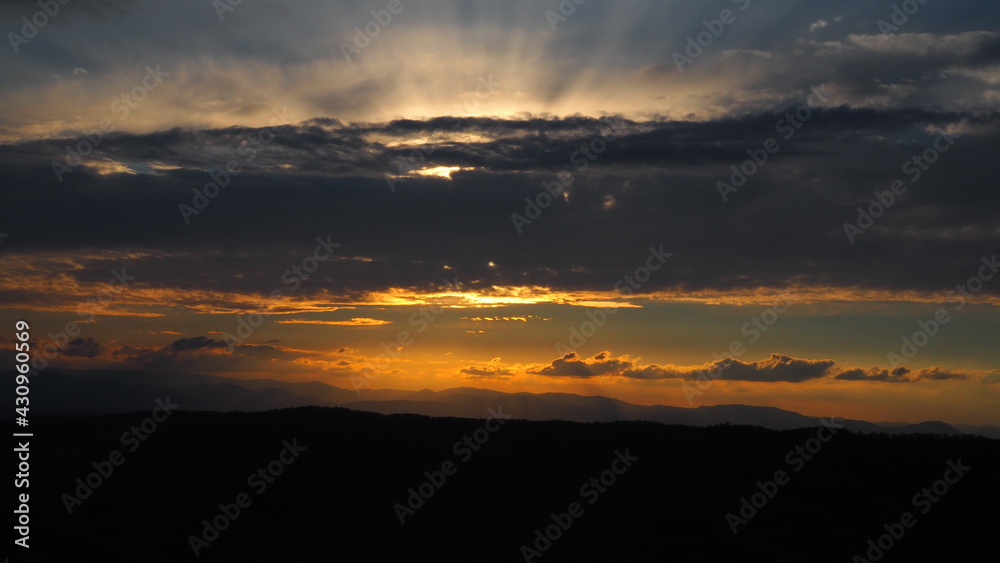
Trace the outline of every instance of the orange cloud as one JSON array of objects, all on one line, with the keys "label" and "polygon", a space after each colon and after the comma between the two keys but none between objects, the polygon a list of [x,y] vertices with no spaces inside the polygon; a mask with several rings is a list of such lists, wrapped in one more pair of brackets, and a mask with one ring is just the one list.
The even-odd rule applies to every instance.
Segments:
[{"label": "orange cloud", "polygon": [[276,321],[276,324],[303,324],[333,326],[379,326],[392,324],[391,321],[369,318],[353,318],[348,320],[328,321],[318,320],[296,319],[282,320]]}]

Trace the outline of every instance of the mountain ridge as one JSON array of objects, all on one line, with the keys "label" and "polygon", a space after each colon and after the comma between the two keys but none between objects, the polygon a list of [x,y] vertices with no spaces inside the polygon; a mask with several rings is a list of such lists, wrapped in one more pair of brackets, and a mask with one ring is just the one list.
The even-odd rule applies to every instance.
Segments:
[{"label": "mountain ridge", "polygon": [[[288,382],[265,379],[243,379],[179,372],[155,372],[111,370],[89,371],[50,370],[32,378],[32,413],[77,416],[140,411],[151,408],[155,399],[168,396],[183,409],[198,411],[244,411],[255,412],[302,406],[333,406],[383,414],[415,414],[440,417],[489,418],[491,409],[525,420],[563,420],[576,422],[646,421],[702,427],[728,423],[782,430],[820,426],[823,419],[769,406],[730,404],[688,408],[664,405],[638,405],[610,397],[577,395],[569,393],[510,393],[470,387],[451,388],[439,391],[365,390],[360,393],[318,381]],[[881,424],[837,417],[835,422],[852,431],[898,434],[930,433],[955,435],[975,434],[1000,440],[1000,426],[953,425],[940,421]]]}]

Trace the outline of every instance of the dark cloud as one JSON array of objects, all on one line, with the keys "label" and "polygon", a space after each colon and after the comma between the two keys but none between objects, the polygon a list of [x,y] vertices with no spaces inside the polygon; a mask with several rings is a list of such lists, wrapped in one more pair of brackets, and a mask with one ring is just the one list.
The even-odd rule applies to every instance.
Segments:
[{"label": "dark cloud", "polygon": [[819,360],[797,359],[779,354],[773,354],[766,360],[747,363],[732,359],[724,360],[717,365],[723,369],[721,379],[732,380],[768,382],[800,382],[824,377],[836,363],[831,360]]},{"label": "dark cloud", "polygon": [[174,352],[181,352],[205,349],[218,349],[227,347],[226,342],[199,336],[199,337],[186,338],[178,339],[171,343],[169,349]]},{"label": "dark cloud", "polygon": [[560,358],[553,360],[551,364],[531,373],[536,373],[541,375],[575,377],[590,377],[608,375],[618,375],[633,364],[630,361],[612,357],[609,352],[603,351],[588,359],[584,359],[574,352],[568,353]]},{"label": "dark cloud", "polygon": [[496,378],[505,379],[514,375],[513,371],[496,364],[484,364],[486,365],[474,366],[461,369],[460,373],[472,376],[476,379],[492,379]]},{"label": "dark cloud", "polygon": [[871,368],[867,370],[857,369],[846,369],[837,374],[836,379],[855,381],[875,381],[895,383],[911,383],[926,380],[938,381],[951,380],[966,380],[971,378],[971,374],[958,371],[948,370],[938,367],[933,367],[912,371],[902,365],[891,370],[876,368]]},{"label": "dark cloud", "polygon": [[79,338],[70,342],[59,356],[71,366],[80,365],[93,368],[95,361],[100,361],[104,368],[129,369],[139,368],[158,371],[171,371],[200,373],[215,372],[234,372],[254,370],[270,361],[280,361],[288,372],[300,367],[293,362],[300,358],[321,358],[321,353],[287,349],[269,345],[234,345],[233,350],[229,350],[225,342],[199,337],[179,339],[161,347],[152,347],[129,345],[113,346],[102,344],[93,338]]},{"label": "dark cloud", "polygon": [[798,359],[780,354],[771,354],[768,359],[754,362],[744,362],[731,358],[727,358],[714,362],[706,368],[682,368],[674,366],[659,366],[655,364],[624,370],[621,375],[628,378],[654,380],[661,379],[696,379],[700,376],[726,380],[765,382],[802,382],[827,376],[836,363],[831,360],[820,360]]},{"label": "dark cloud", "polygon": [[178,339],[163,347],[154,348],[126,345],[111,351],[110,362],[123,367],[140,367],[144,369],[163,371],[189,371],[193,372],[228,371],[242,364],[247,365],[227,349],[226,343],[205,337],[195,337]]},{"label": "dark cloud", "polygon": [[865,370],[858,368],[844,370],[837,374],[836,379],[852,381],[874,381],[897,382],[912,382],[907,376],[911,371],[903,366],[899,366],[891,370],[876,368],[872,368]]},{"label": "dark cloud", "polygon": [[952,370],[947,370],[936,366],[920,370],[916,374],[916,380],[933,380],[937,381],[946,380],[964,380],[969,379],[969,374],[959,372]]},{"label": "dark cloud", "polygon": [[[707,366],[663,366],[656,364],[641,365],[627,356],[613,357],[610,352],[604,351],[590,358],[583,358],[575,353],[568,353],[562,357],[553,360],[547,365],[530,369],[528,373],[555,376],[585,378],[601,376],[614,376],[633,379],[652,380],[678,379],[682,380],[715,379],[766,383],[777,382],[801,383],[823,378],[847,381],[910,383],[926,380],[964,380],[973,378],[972,373],[934,367],[914,371],[902,366],[890,370],[874,367],[867,369],[841,367],[835,361],[827,359],[802,359],[774,353],[764,360],[748,362],[727,358],[712,363]],[[984,381],[993,381],[989,375]],[[466,374],[472,371],[462,370]]]},{"label": "dark cloud", "polygon": [[62,351],[62,354],[69,357],[76,357],[93,358],[102,354],[104,350],[100,343],[89,337],[84,338],[78,338],[70,341]]},{"label": "dark cloud", "polygon": [[[882,110],[841,108],[822,109],[725,204],[715,186],[769,136],[784,112],[700,122],[627,122],[621,137],[581,173],[569,157],[599,134],[601,122],[594,118],[507,120],[481,118],[464,120],[460,132],[481,135],[481,141],[449,140],[436,146],[424,165],[467,167],[448,180],[412,177],[390,189],[384,175],[420,146],[387,147],[373,138],[433,130],[443,123],[408,120],[379,125],[344,125],[331,119],[275,128],[275,138],[186,226],[178,210],[211,180],[205,169],[220,171],[245,140],[257,138],[262,130],[241,128],[200,131],[175,130],[147,135],[111,135],[87,162],[109,159],[139,168],[143,162],[161,162],[182,168],[139,174],[100,175],[81,166],[60,185],[52,175],[51,161],[65,153],[65,140],[0,146],[0,173],[10,181],[0,219],[10,236],[4,252],[78,252],[90,249],[144,250],[149,256],[128,261],[131,271],[152,287],[211,290],[219,301],[232,292],[266,295],[282,285],[281,274],[312,251],[317,235],[341,242],[343,256],[365,258],[324,263],[300,289],[300,296],[323,290],[342,297],[390,287],[428,288],[441,282],[444,265],[472,288],[500,285],[534,285],[571,290],[607,290],[643,257],[647,246],[667,244],[675,257],[640,290],[738,290],[799,284],[875,290],[946,292],[974,272],[980,257],[997,251],[992,225],[1000,221],[1000,203],[986,167],[1000,146],[996,115],[904,109]],[[908,180],[900,168],[934,141],[932,128],[965,127],[967,132],[852,245],[842,227],[896,179]],[[525,198],[535,198],[560,169],[574,173],[568,201],[557,199],[518,236],[510,214],[525,214]],[[100,278],[123,261],[94,258],[67,276]],[[46,208],[45,225],[19,211],[34,206]],[[5,300],[51,299],[42,292],[34,296],[0,295]],[[78,229],[79,211],[86,210],[89,228]],[[260,253],[230,252],[231,248],[257,248]],[[1000,290],[994,283],[982,291],[995,296]],[[488,268],[490,259],[504,267]]]}]

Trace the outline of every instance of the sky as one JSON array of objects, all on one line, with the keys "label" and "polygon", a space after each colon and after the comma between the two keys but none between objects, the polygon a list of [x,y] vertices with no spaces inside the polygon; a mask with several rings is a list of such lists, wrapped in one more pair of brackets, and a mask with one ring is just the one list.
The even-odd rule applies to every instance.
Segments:
[{"label": "sky", "polygon": [[[734,403],[773,406],[812,415],[891,421],[1000,424],[1000,262],[1000,206],[995,169],[1000,139],[1000,5],[982,0],[808,3],[778,0],[522,2],[477,0],[165,2],[73,0],[64,4],[1,0],[0,91],[0,304],[5,325],[29,321],[37,368],[169,371],[327,383],[356,390],[476,387],[511,392],[567,392],[683,407]],[[9,358],[16,342],[11,327],[0,341]]]}]

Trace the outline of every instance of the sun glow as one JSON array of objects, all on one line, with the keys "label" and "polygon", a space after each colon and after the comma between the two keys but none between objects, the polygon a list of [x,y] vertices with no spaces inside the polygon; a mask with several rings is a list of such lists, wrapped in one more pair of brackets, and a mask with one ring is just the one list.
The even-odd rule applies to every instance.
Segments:
[{"label": "sun glow", "polygon": [[462,167],[452,166],[437,166],[439,167],[427,168],[413,171],[413,174],[429,177],[436,177],[450,180],[452,179],[451,175],[456,172],[464,169]]}]

